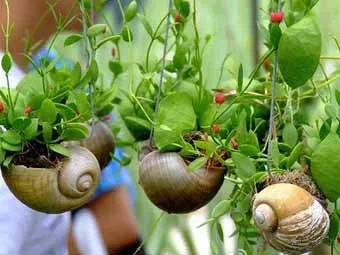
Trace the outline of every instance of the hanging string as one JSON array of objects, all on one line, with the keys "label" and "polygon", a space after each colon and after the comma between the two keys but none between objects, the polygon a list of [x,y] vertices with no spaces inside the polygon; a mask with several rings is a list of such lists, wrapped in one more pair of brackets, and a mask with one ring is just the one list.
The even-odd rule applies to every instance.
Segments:
[{"label": "hanging string", "polygon": [[172,8],[172,0],[169,0],[167,20],[165,34],[165,39],[163,51],[162,61],[160,73],[160,79],[156,101],[155,109],[153,126],[150,135],[150,139],[149,139],[151,147],[153,147],[153,139],[154,131],[156,123],[158,117],[160,100],[162,91],[164,74],[165,67],[165,63],[168,45],[169,32],[170,28],[170,16]]},{"label": "hanging string", "polygon": [[[275,114],[274,110],[276,93],[276,84],[278,68],[278,52],[276,48],[274,55],[274,67],[272,80],[271,93],[270,117],[269,129],[268,140],[268,150],[267,155],[268,153],[267,162],[267,171],[270,178],[272,177],[271,169],[272,167],[272,141],[274,125],[274,114]],[[277,10],[280,11],[281,9],[281,0],[278,0],[278,6]]]}]

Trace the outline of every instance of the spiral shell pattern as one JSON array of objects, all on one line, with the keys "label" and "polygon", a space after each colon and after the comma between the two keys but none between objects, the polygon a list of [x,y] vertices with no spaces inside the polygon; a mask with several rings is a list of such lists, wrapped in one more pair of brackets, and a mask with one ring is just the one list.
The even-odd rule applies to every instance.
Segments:
[{"label": "spiral shell pattern", "polygon": [[47,213],[60,213],[74,209],[83,205],[89,200],[95,191],[98,185],[100,176],[100,168],[97,160],[93,154],[85,148],[78,146],[74,147],[70,147],[70,157],[60,161],[55,168],[30,168],[20,165],[13,165],[10,169],[2,170],[2,174],[7,185],[11,191],[18,199],[29,207],[35,210]]},{"label": "spiral shell pattern", "polygon": [[201,168],[192,172],[187,171],[187,165],[181,156],[176,153],[171,152],[167,153],[161,153],[158,151],[153,151],[144,157],[140,164],[139,171],[139,182],[148,197],[157,207],[170,213],[186,213],[194,211],[207,204],[213,198],[220,188],[224,180],[225,168]]},{"label": "spiral shell pattern", "polygon": [[303,189],[295,185],[282,183],[269,186],[265,189],[255,196],[253,207],[253,215],[255,223],[264,237],[272,247],[282,252],[290,254],[300,254],[309,251],[321,244],[322,240],[326,237],[329,229],[329,217],[326,211],[316,199]]}]

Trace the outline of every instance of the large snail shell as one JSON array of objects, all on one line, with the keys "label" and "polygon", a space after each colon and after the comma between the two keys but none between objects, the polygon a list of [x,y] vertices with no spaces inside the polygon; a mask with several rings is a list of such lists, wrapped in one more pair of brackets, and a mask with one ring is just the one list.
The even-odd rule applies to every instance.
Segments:
[{"label": "large snail shell", "polygon": [[144,157],[140,164],[139,171],[139,182],[150,200],[158,207],[170,213],[187,213],[196,210],[205,205],[214,197],[223,183],[225,170],[224,168],[201,168],[193,172],[187,171],[187,165],[181,156],[176,153],[161,153],[158,151],[153,151]]},{"label": "large snail shell", "polygon": [[94,193],[99,182],[100,174],[100,170],[99,165],[94,155],[84,147],[70,147],[70,157],[60,161],[55,168],[30,168],[20,165],[14,165],[10,168],[2,171],[3,178],[11,191],[19,200],[31,208],[41,212],[52,213],[60,213],[80,207],[88,201]]},{"label": "large snail shell", "polygon": [[310,193],[296,185],[284,183],[280,183],[269,186],[256,195],[253,204],[253,217],[256,225],[270,245],[282,252],[290,254],[299,254],[306,252],[319,245],[326,236],[329,228],[329,217],[326,211],[321,205]]},{"label": "large snail shell", "polygon": [[93,129],[91,124],[89,127],[89,131],[90,135],[86,140],[77,141],[65,142],[65,144],[79,145],[86,148],[94,154],[98,161],[101,168],[104,168],[111,159],[111,155],[113,152],[115,147],[114,136],[110,128],[103,122],[100,121],[93,124]]}]

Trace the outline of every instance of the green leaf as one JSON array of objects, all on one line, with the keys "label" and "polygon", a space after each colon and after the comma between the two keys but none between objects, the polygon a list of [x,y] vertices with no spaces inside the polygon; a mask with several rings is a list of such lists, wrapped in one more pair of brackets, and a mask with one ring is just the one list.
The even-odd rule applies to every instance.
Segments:
[{"label": "green leaf", "polygon": [[94,84],[97,80],[99,76],[99,72],[98,65],[97,61],[93,59],[90,64],[89,68],[89,72],[91,79],[91,80]]},{"label": "green leaf", "polygon": [[96,46],[96,49],[100,48],[100,47],[108,42],[114,42],[120,39],[121,36],[119,35],[113,35],[109,36],[99,41]]},{"label": "green leaf", "polygon": [[76,103],[78,111],[82,120],[88,120],[92,117],[91,108],[90,104],[87,97],[85,93],[82,92],[82,93],[75,94],[76,98]]},{"label": "green leaf", "polygon": [[239,94],[242,90],[243,84],[243,68],[242,64],[240,64],[238,72],[238,84],[237,91]]},{"label": "green leaf", "polygon": [[116,76],[117,76],[123,72],[123,68],[120,62],[118,61],[113,60],[109,61],[109,68],[112,73]]},{"label": "green leaf", "polygon": [[17,118],[16,118],[13,123],[14,124],[12,124],[15,129],[19,131],[22,131],[27,128],[30,124],[31,123],[31,119],[27,117],[22,116]]},{"label": "green leaf", "polygon": [[39,119],[37,118],[33,118],[35,119],[31,119],[31,123],[30,124],[24,131],[24,136],[25,140],[30,140],[34,138],[38,135],[38,127]]},{"label": "green leaf", "polygon": [[124,41],[128,42],[132,42],[133,40],[133,35],[131,30],[128,25],[125,25],[122,30],[121,32],[121,36]]},{"label": "green leaf", "polygon": [[293,166],[296,161],[297,163],[300,154],[304,147],[304,144],[302,143],[298,143],[294,148],[288,158],[287,163],[287,168],[289,169]]},{"label": "green leaf", "polygon": [[9,155],[11,156],[7,156],[3,162],[2,164],[7,168],[9,168],[11,163],[12,163],[13,159],[14,159],[15,155]]},{"label": "green leaf", "polygon": [[232,201],[230,200],[224,200],[222,201],[221,201],[216,205],[212,211],[212,213],[211,217],[216,219],[224,215],[229,213],[231,211],[232,205]]},{"label": "green leaf", "polygon": [[278,143],[277,139],[273,139],[272,141],[271,154],[271,159],[273,163],[273,165],[277,168],[279,167],[281,155],[279,151]]},{"label": "green leaf", "polygon": [[104,33],[107,31],[107,25],[105,24],[96,24],[92,25],[92,26],[88,28],[87,35],[90,37],[94,37]]},{"label": "green leaf", "polygon": [[180,8],[179,8],[182,15],[187,18],[190,14],[190,5],[188,1],[181,1],[180,6]]},{"label": "green leaf", "polygon": [[195,171],[199,169],[205,165],[208,159],[209,158],[204,157],[200,157],[196,159],[189,164],[187,168],[188,171],[191,172]]},{"label": "green leaf", "polygon": [[314,16],[310,14],[297,23],[287,28],[283,33],[279,44],[278,55],[280,70],[286,83],[292,88],[296,88],[305,84],[314,74],[318,66],[321,52],[321,34],[317,23]]},{"label": "green leaf", "polygon": [[70,107],[64,104],[61,104],[57,103],[54,105],[56,105],[58,112],[62,117],[64,120],[68,120],[73,119],[76,115],[77,114],[76,111],[75,111]]},{"label": "green leaf", "polygon": [[126,10],[124,15],[125,17],[125,21],[128,22],[132,20],[133,20],[137,13],[137,10],[138,6],[136,1],[131,1]]},{"label": "green leaf", "polygon": [[210,140],[205,140],[207,141],[194,141],[194,145],[198,148],[206,152],[204,153],[209,156],[212,156],[213,153],[216,152],[217,146],[214,142]]},{"label": "green leaf", "polygon": [[140,20],[141,21],[144,28],[151,38],[152,36],[153,38],[153,33],[154,33],[152,28],[150,24],[147,20],[145,16],[140,14],[137,14]]},{"label": "green leaf", "polygon": [[338,105],[340,106],[340,90],[336,89],[335,92],[336,100]]},{"label": "green leaf", "polygon": [[69,36],[65,39],[64,43],[64,47],[70,46],[71,45],[81,40],[82,39],[82,35],[78,34],[73,34]]},{"label": "green leaf", "polygon": [[134,137],[136,140],[140,141],[148,139],[152,126],[147,120],[140,118],[132,116],[128,116],[124,118],[124,121],[128,129]]},{"label": "green leaf", "polygon": [[0,148],[0,166],[2,164],[5,159],[6,151],[1,148],[1,145]]},{"label": "green leaf", "polygon": [[224,236],[223,229],[219,221],[218,223],[217,221],[216,225],[219,238],[221,241],[222,242],[224,242]]},{"label": "green leaf", "polygon": [[256,173],[256,169],[254,164],[251,160],[251,159],[246,156],[242,154],[237,152],[233,152],[231,155],[233,161],[236,167],[235,171],[238,177],[239,177],[243,180],[245,180],[249,178]]},{"label": "green leaf", "polygon": [[337,106],[333,104],[326,104],[325,107],[325,111],[328,117],[334,119],[336,119],[338,115],[338,108],[339,110],[338,106]]},{"label": "green leaf", "polygon": [[335,202],[340,196],[340,190],[338,186],[340,182],[340,157],[335,156],[340,152],[340,139],[338,135],[332,132],[316,147],[316,148],[311,158],[311,170],[313,178],[321,190],[326,196],[330,201]]},{"label": "green leaf", "polygon": [[180,144],[182,135],[186,131],[193,131],[196,127],[196,115],[193,106],[191,98],[187,94],[183,92],[177,92],[166,97],[160,102],[159,109],[159,113],[155,127],[154,137],[156,146],[163,151],[178,149],[178,146],[172,144]]},{"label": "green leaf", "polygon": [[259,151],[260,152],[258,148],[256,146],[249,144],[241,144],[240,146],[239,144],[239,149],[242,153],[243,154],[247,156],[254,156],[258,155]]},{"label": "green leaf", "polygon": [[53,132],[53,128],[51,124],[48,122],[43,122],[42,125],[42,130],[44,141],[47,143],[51,141],[52,139]]},{"label": "green leaf", "polygon": [[270,40],[272,45],[274,49],[277,49],[282,35],[282,32],[279,24],[273,23],[271,23],[270,26]]},{"label": "green leaf", "polygon": [[83,129],[73,128],[66,128],[65,130],[64,128],[62,135],[61,134],[62,139],[66,141],[73,140],[79,140],[84,139],[88,137],[88,135]]},{"label": "green leaf", "polygon": [[64,125],[64,128],[68,128],[66,129],[70,128],[79,129],[83,131],[86,135],[87,137],[89,134],[89,127],[91,127],[83,123],[78,122],[80,123],[68,123]]},{"label": "green leaf", "polygon": [[22,145],[20,144],[11,144],[4,141],[2,141],[1,144],[2,149],[7,150],[5,151],[20,152],[22,149]]},{"label": "green leaf", "polygon": [[173,63],[176,68],[180,70],[183,69],[183,68],[187,62],[186,53],[186,49],[185,51],[184,47],[178,47],[176,50],[176,51],[173,58]]},{"label": "green leaf", "polygon": [[10,144],[16,145],[21,144],[22,141],[21,136],[18,131],[10,129],[3,133],[2,136],[1,136],[3,140]]},{"label": "green leaf", "polygon": [[54,103],[49,99],[45,99],[42,104],[40,109],[40,113],[39,117],[42,122],[47,122],[51,124],[52,124],[56,121],[57,113],[57,109]]},{"label": "green leaf", "polygon": [[48,145],[49,149],[50,149],[55,152],[64,156],[68,157],[70,156],[70,152],[67,148],[60,144],[50,144]]},{"label": "green leaf", "polygon": [[287,144],[292,148],[296,145],[298,138],[298,133],[296,128],[293,123],[286,123],[283,129],[282,134],[283,142]]},{"label": "green leaf", "polygon": [[6,73],[10,73],[9,72],[12,66],[12,58],[10,54],[11,53],[7,53],[3,55],[1,63],[3,71]]},{"label": "green leaf", "polygon": [[337,214],[333,212],[330,217],[330,225],[328,235],[330,240],[332,241],[336,240],[337,236],[338,236],[340,224],[338,215]]}]

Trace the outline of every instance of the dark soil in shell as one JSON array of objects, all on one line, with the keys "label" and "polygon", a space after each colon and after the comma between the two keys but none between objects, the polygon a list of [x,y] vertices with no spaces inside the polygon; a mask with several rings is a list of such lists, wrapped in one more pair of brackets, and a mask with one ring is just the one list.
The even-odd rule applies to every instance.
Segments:
[{"label": "dark soil in shell", "polygon": [[44,144],[39,143],[35,141],[32,141],[25,144],[23,152],[16,155],[14,159],[13,158],[13,163],[16,165],[23,165],[29,168],[51,168],[55,167],[58,163],[60,161],[65,157],[53,151],[49,150],[47,146]]},{"label": "dark soil in shell", "polygon": [[318,201],[322,204],[324,208],[327,208],[327,205],[326,198],[317,186],[310,176],[301,171],[295,170],[295,171],[284,173],[286,174],[275,175],[270,178],[267,178],[266,181],[262,183],[257,186],[258,190],[258,192],[265,188],[266,187],[274,184],[283,183],[287,183],[294,184],[304,189],[310,193],[312,195],[317,198]]}]

